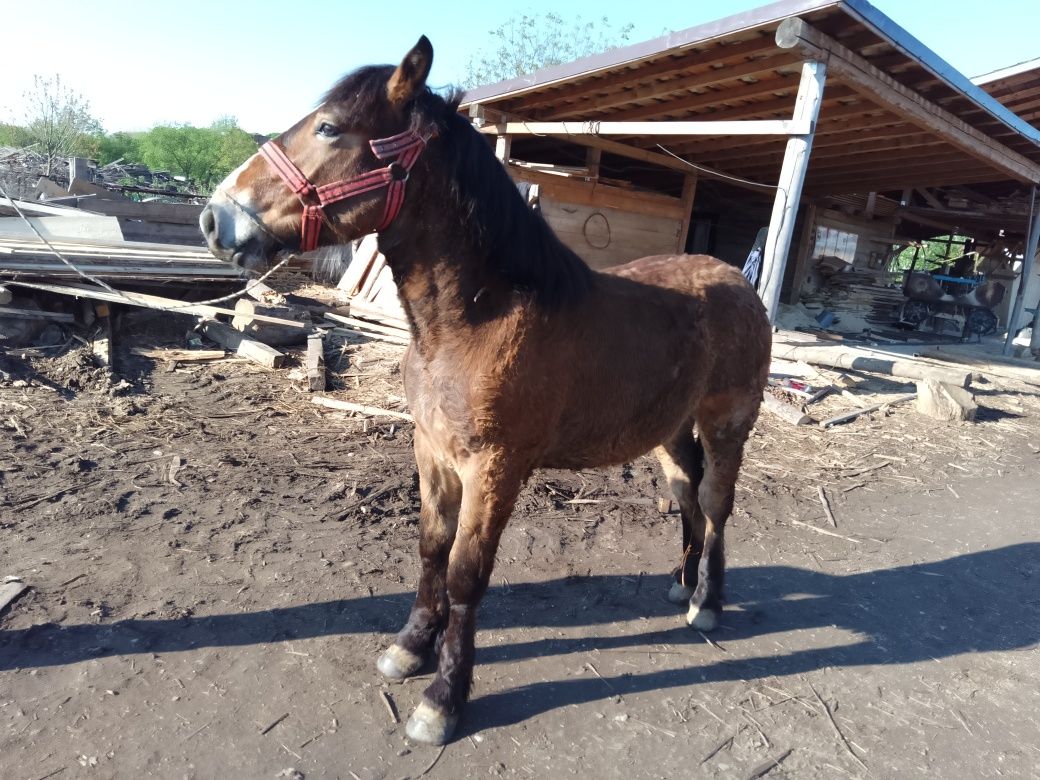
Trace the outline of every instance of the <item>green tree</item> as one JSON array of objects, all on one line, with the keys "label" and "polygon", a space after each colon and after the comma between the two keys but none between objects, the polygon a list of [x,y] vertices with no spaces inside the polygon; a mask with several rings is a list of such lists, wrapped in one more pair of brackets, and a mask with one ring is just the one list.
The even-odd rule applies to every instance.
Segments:
[{"label": "green tree", "polygon": [[587,21],[578,16],[570,20],[552,12],[542,14],[515,14],[499,27],[489,32],[492,40],[491,45],[474,53],[468,61],[464,78],[465,86],[470,87],[492,83],[532,73],[538,69],[571,61],[618,47],[627,42],[634,27],[631,23],[616,27],[605,17],[595,20]]},{"label": "green tree", "polygon": [[0,146],[19,148],[23,148],[32,145],[34,141],[32,136],[26,128],[15,124],[0,123]]},{"label": "green tree", "polygon": [[142,161],[140,146],[141,133],[116,132],[109,134],[102,134],[96,137],[98,150],[97,159],[103,165],[120,160],[124,162],[137,163]]},{"label": "green tree", "polygon": [[220,136],[217,132],[207,128],[198,128],[186,125],[162,125],[154,127],[141,137],[139,147],[142,161],[153,170],[166,170],[176,175],[182,176],[202,189],[208,189],[214,177],[219,153]]},{"label": "green tree", "polygon": [[25,128],[40,151],[47,158],[47,174],[50,174],[54,160],[74,154],[89,154],[93,149],[92,136],[101,133],[100,123],[90,114],[89,101],[63,84],[61,77],[56,75],[50,79],[34,75],[34,88],[24,94],[26,123]]}]

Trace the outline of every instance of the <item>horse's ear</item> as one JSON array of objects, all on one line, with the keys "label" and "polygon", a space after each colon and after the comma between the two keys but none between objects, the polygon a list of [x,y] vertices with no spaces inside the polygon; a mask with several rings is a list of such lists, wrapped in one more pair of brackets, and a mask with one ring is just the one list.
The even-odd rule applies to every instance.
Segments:
[{"label": "horse's ear", "polygon": [[401,107],[426,87],[426,80],[431,68],[433,59],[433,46],[424,34],[404,58],[389,80],[387,89],[389,101]]}]

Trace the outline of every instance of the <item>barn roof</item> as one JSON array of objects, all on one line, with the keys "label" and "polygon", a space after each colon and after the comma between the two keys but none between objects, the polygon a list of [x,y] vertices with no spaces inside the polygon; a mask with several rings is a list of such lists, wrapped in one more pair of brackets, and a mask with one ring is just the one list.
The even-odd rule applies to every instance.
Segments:
[{"label": "barn roof", "polygon": [[989,73],[972,79],[973,83],[1034,127],[1040,130],[1040,57]]},{"label": "barn roof", "polygon": [[[753,10],[496,84],[479,87],[467,93],[463,104],[516,121],[628,121],[790,119],[805,53],[778,45],[775,34],[783,21],[797,16],[833,45],[827,53],[863,65],[889,86],[876,92],[833,67],[828,74],[805,187],[809,196],[996,181],[1040,182],[1040,131],[999,101],[1002,94],[981,88],[864,0],[785,0]],[[684,159],[764,184],[776,183],[785,151],[782,136],[633,136],[614,140],[654,153],[660,144]],[[904,109],[908,99],[946,116],[945,133]],[[904,110],[890,99],[890,92],[902,95]]]}]

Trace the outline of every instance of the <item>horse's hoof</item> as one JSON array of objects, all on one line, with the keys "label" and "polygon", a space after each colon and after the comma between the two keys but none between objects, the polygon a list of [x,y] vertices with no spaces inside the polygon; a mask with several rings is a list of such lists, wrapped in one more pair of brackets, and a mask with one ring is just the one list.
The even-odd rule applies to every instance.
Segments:
[{"label": "horse's hoof", "polygon": [[675,604],[687,604],[690,600],[694,592],[693,588],[678,582],[673,582],[667,596],[668,601]]},{"label": "horse's hoof", "polygon": [[377,662],[377,668],[385,677],[396,680],[407,678],[417,672],[423,663],[422,657],[403,648],[396,644],[392,644],[379,658]]},{"label": "horse's hoof", "polygon": [[409,719],[406,726],[406,734],[412,741],[433,745],[445,745],[452,736],[458,721],[458,715],[449,715],[440,711],[423,699]]},{"label": "horse's hoof", "polygon": [[718,624],[718,613],[710,609],[696,606],[691,603],[687,616],[687,621],[688,625],[696,630],[704,632],[709,632],[715,629]]}]

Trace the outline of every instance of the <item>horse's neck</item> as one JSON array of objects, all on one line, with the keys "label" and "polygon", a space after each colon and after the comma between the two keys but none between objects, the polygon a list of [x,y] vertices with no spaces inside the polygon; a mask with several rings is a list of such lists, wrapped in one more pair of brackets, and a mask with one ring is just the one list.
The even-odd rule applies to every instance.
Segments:
[{"label": "horse's neck", "polygon": [[452,252],[445,248],[445,241],[435,236],[418,236],[406,243],[387,250],[386,257],[394,276],[400,298],[418,341],[433,346],[437,343],[465,336],[483,323],[500,313],[502,305],[511,295],[511,291],[477,259],[458,251]]}]

